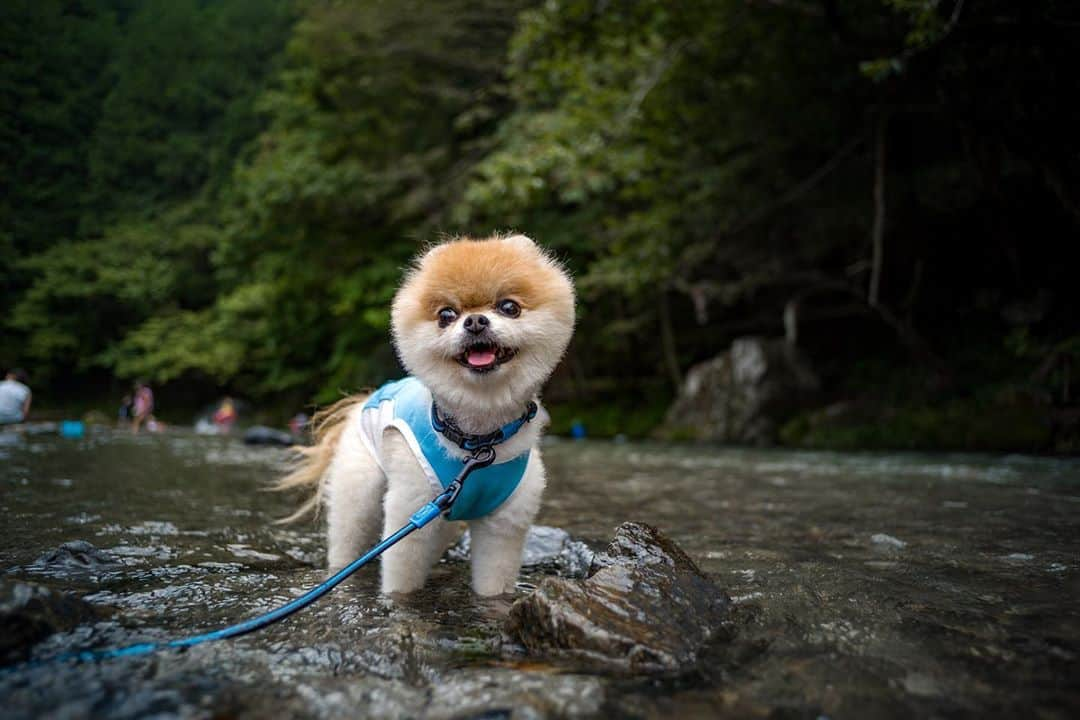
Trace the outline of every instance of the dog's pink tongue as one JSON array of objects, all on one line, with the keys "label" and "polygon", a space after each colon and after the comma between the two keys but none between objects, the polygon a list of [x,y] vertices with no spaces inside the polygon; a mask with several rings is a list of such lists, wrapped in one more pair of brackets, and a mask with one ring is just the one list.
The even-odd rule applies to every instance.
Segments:
[{"label": "dog's pink tongue", "polygon": [[496,354],[494,350],[488,349],[476,349],[468,351],[467,360],[468,364],[475,367],[483,367],[492,364],[496,358]]}]

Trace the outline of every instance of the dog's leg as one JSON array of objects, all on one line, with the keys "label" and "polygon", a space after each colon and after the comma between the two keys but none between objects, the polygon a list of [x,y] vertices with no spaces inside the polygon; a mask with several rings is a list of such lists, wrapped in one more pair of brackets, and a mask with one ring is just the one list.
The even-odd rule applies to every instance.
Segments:
[{"label": "dog's leg", "polygon": [[470,546],[472,583],[473,591],[482,596],[490,596],[513,592],[520,569],[523,549],[528,527],[502,526],[492,517],[470,522]]},{"label": "dog's leg", "polygon": [[528,529],[531,525],[539,508],[541,495],[545,484],[544,470],[538,451],[534,450],[524,477],[512,496],[491,515],[469,522],[472,583],[473,591],[482,596],[496,595],[513,592],[520,569],[523,549]]},{"label": "dog's leg", "polygon": [[[384,594],[412,592],[422,587],[435,563],[459,531],[459,526],[439,518],[413,533],[382,555],[382,590]],[[409,517],[435,496],[432,485],[398,431],[390,429],[384,437],[383,444],[384,465],[389,475],[384,507],[384,536],[396,531],[409,522]]]},{"label": "dog's leg", "polygon": [[382,499],[386,485],[386,478],[372,456],[359,440],[358,433],[346,432],[340,441],[325,479],[325,500],[327,516],[328,564],[331,573],[341,569],[357,558],[360,553],[377,542],[382,520]]}]

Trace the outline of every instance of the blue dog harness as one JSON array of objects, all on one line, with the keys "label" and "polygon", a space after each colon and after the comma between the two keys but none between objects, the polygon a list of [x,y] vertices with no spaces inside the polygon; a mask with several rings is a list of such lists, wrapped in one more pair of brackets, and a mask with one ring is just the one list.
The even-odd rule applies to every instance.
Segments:
[{"label": "blue dog harness", "polygon": [[[465,457],[454,453],[452,447],[444,441],[443,435],[459,444],[465,450],[473,450],[469,443],[476,438],[461,439],[460,434],[438,413],[429,390],[417,378],[408,377],[383,385],[370,396],[361,411],[361,439],[384,472],[382,446],[383,433],[388,426],[400,431],[423,470],[437,491],[444,491],[461,471]],[[464,484],[447,517],[451,520],[471,520],[487,515],[496,509],[514,492],[524,475],[531,452],[527,451],[513,458],[497,461],[488,466],[474,470]],[[488,447],[511,436],[535,415],[535,405],[531,405],[526,415],[483,439]]]}]

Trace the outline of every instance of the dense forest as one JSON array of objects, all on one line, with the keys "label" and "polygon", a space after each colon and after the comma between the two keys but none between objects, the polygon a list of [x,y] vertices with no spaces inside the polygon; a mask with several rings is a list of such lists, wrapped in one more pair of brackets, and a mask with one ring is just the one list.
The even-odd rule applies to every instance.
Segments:
[{"label": "dense forest", "polygon": [[228,392],[282,410],[325,401],[400,373],[388,341],[388,303],[404,266],[421,245],[445,235],[521,230],[553,249],[577,276],[581,321],[569,355],[548,390],[557,426],[579,416],[599,432],[649,433],[692,368],[746,335],[795,338],[823,380],[819,406],[789,419],[780,438],[793,444],[1075,451],[1080,445],[1080,406],[1070,376],[1079,358],[1080,158],[1075,109],[1080,12],[1072,0],[637,0],[448,0],[439,3],[309,0],[9,0],[0,5],[0,163],[0,303],[0,367],[27,367],[40,406],[109,402],[131,378],[146,377],[177,407]]}]

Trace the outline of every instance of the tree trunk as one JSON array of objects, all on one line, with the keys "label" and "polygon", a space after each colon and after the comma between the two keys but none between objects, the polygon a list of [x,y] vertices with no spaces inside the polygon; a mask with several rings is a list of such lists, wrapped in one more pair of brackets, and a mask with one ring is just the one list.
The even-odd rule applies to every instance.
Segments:
[{"label": "tree trunk", "polygon": [[786,342],[792,346],[797,346],[798,340],[798,315],[800,298],[793,297],[785,304],[783,312],[783,322]]},{"label": "tree trunk", "polygon": [[872,230],[872,260],[867,302],[873,307],[879,307],[880,287],[884,256],[884,239],[886,215],[885,185],[886,137],[887,115],[882,112],[877,121],[875,134],[874,149],[875,174],[874,181],[874,216]]},{"label": "tree trunk", "polygon": [[675,345],[669,306],[666,290],[661,290],[659,294],[659,315],[661,342],[665,366],[676,394],[681,390],[682,381],[681,370],[679,365],[677,351]]}]

